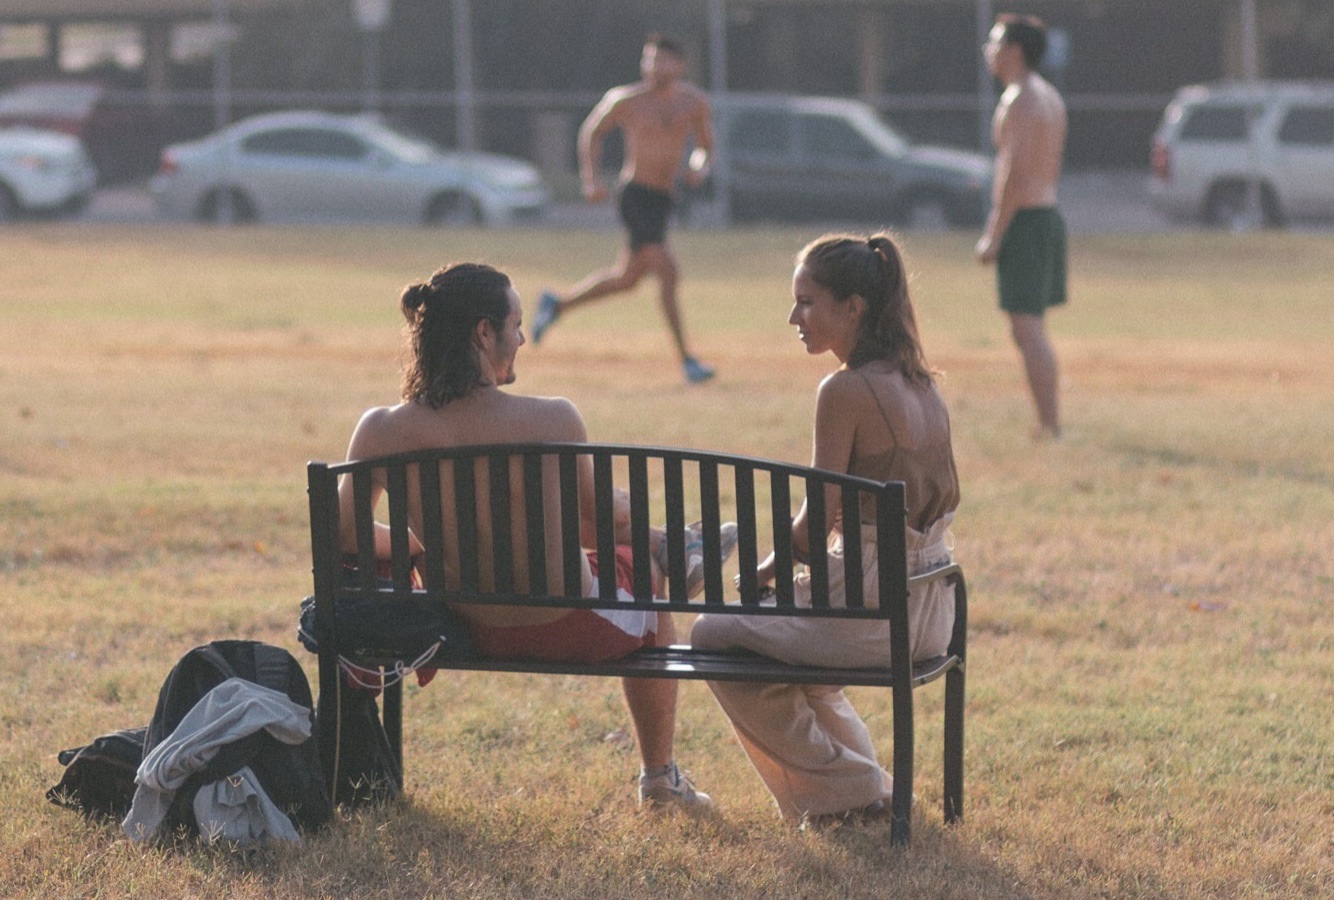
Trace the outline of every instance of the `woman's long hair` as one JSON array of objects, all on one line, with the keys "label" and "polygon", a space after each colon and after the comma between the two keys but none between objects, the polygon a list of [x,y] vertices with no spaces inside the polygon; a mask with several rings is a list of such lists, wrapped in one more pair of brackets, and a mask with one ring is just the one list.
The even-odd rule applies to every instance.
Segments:
[{"label": "woman's long hair", "polygon": [[507,276],[489,265],[477,263],[456,263],[437,270],[428,281],[408,285],[402,292],[400,302],[405,321],[405,356],[401,395],[405,401],[421,401],[437,409],[469,393],[481,383],[481,367],[473,337],[477,323],[488,319],[497,330],[502,329],[510,310],[508,293],[511,283]]},{"label": "woman's long hair", "polygon": [[854,294],[863,297],[867,309],[859,322],[855,344],[846,364],[850,368],[856,368],[870,361],[881,359],[892,361],[907,380],[930,383],[934,374],[927,363],[922,349],[912,303],[909,296],[906,271],[899,249],[890,234],[880,232],[869,237],[841,234],[829,234],[810,242],[796,257],[796,264],[804,265],[816,283],[830,291],[838,301],[845,302]]}]

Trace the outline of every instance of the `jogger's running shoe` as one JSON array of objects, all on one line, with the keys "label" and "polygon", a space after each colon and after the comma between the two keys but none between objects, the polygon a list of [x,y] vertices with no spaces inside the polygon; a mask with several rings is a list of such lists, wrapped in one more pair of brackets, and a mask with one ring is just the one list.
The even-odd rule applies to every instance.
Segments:
[{"label": "jogger's running shoe", "polygon": [[[712,379],[715,375],[714,369],[701,363],[694,357],[686,357],[683,363],[684,376],[689,383],[696,384]],[[536,341],[536,324],[534,328]]]},{"label": "jogger's running shoe", "polygon": [[535,344],[540,344],[545,331],[555,322],[559,314],[559,300],[552,291],[543,291],[540,296],[537,310],[534,316],[531,328],[532,337]]}]

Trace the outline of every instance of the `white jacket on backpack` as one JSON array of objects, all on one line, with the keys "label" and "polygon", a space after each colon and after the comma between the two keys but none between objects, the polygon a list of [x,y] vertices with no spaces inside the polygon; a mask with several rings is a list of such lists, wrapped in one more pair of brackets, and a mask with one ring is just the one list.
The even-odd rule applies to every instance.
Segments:
[{"label": "white jacket on backpack", "polygon": [[[177,728],[144,759],[136,773],[137,786],[129,814],[122,823],[123,831],[135,842],[151,839],[169,811],[175,795],[190,776],[204,767],[222,747],[263,729],[281,742],[297,745],[311,737],[311,712],[282,693],[240,678],[230,678],[203,696],[181,721]],[[208,840],[229,839],[244,843],[266,839],[300,842],[300,838],[290,819],[274,805],[247,766],[231,776],[200,789],[192,801],[201,836]]]}]

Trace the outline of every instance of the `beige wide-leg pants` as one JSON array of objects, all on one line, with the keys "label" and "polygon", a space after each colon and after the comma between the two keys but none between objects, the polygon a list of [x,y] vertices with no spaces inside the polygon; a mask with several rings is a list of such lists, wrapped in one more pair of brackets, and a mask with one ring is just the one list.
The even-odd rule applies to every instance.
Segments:
[{"label": "beige wide-leg pants", "polygon": [[[785,818],[836,813],[860,808],[891,795],[891,776],[880,767],[869,731],[839,686],[709,682],[709,687],[728,716],[741,743]],[[841,667],[889,664],[889,622],[882,620],[824,620],[714,614],[703,614],[696,620],[691,633],[692,646],[704,649],[746,648],[789,663]],[[948,647],[954,620],[953,587],[937,582],[915,591],[909,597],[910,645],[915,660],[944,654]],[[908,572],[914,575],[951,562],[948,534],[952,513],[935,522],[925,534],[908,528]],[[843,606],[842,536],[835,532],[829,555],[831,605]],[[878,595],[877,564],[874,539],[863,543],[864,593],[870,604]],[[798,574],[794,584],[797,604],[810,604],[809,575]]]}]

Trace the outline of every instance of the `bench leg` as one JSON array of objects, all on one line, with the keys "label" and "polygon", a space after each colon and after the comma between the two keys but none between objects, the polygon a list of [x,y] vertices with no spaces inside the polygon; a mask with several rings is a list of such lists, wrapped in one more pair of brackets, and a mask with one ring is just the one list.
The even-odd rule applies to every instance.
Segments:
[{"label": "bench leg", "polygon": [[316,717],[319,724],[319,749],[330,801],[336,803],[336,795],[340,715],[341,711],[338,695],[341,684],[336,657],[331,653],[321,653],[319,657],[319,691]]},{"label": "bench leg", "polygon": [[944,761],[944,820],[947,825],[961,820],[963,815],[964,725],[965,673],[961,665],[946,673],[945,684]]},{"label": "bench leg", "polygon": [[913,791],[914,745],[914,726],[912,688],[910,680],[904,680],[902,684],[896,683],[893,688],[893,725],[894,735],[893,758],[893,794],[891,804],[892,821],[891,828],[891,845],[906,847],[910,844]]},{"label": "bench leg", "polygon": [[397,788],[401,793],[403,786],[402,744],[402,681],[400,680],[384,689],[383,700],[382,721],[392,754],[395,767],[394,774]]}]

